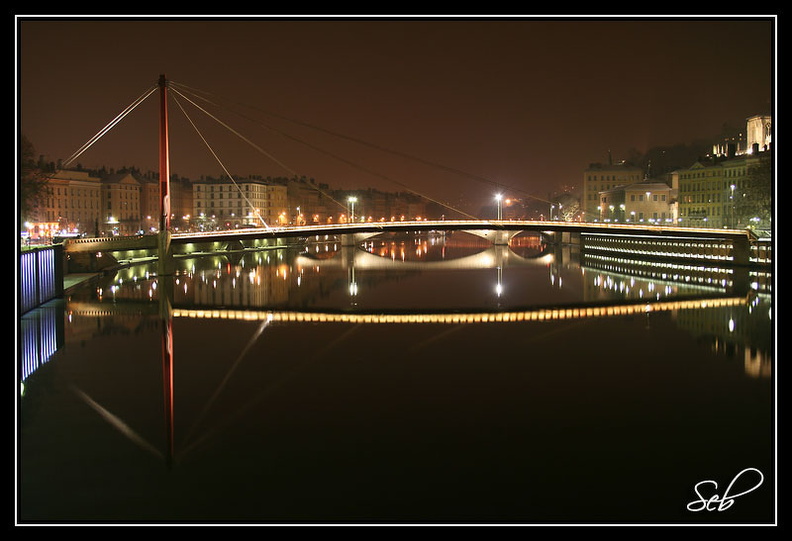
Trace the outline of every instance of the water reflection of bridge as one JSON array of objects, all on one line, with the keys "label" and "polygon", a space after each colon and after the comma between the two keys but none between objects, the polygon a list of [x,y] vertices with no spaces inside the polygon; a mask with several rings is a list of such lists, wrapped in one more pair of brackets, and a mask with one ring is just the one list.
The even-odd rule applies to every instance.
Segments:
[{"label": "water reflection of bridge", "polygon": [[[186,306],[265,309],[284,306],[305,308],[325,302],[335,292],[346,291],[351,303],[361,291],[361,285],[368,290],[376,283],[400,279],[417,273],[450,272],[470,270],[494,271],[479,276],[492,281],[496,291],[501,284],[503,273],[510,269],[541,269],[532,279],[544,279],[561,284],[561,274],[580,265],[582,257],[567,246],[548,246],[538,242],[527,247],[528,257],[515,253],[511,246],[489,246],[473,243],[461,249],[440,243],[433,245],[424,240],[416,244],[392,239],[379,242],[369,242],[360,247],[344,247],[333,241],[311,244],[301,251],[294,249],[216,254],[181,260],[175,279],[178,283],[171,304]],[[595,287],[582,300],[602,300],[604,295],[592,282],[596,276],[585,269],[614,276],[619,284],[625,277],[647,283],[648,289],[630,284],[629,289],[607,295],[645,294],[654,296],[656,292],[684,288],[688,295],[744,296],[750,293],[766,294],[771,292],[772,273],[741,267],[707,267],[671,262],[663,263],[589,255],[581,269],[586,287]],[[153,299],[160,295],[156,274],[147,266],[132,266],[97,280],[99,294],[116,303]]]},{"label": "water reflection of bridge", "polygon": [[[500,269],[511,266],[521,268],[533,266],[558,270],[566,259],[557,257],[565,248],[539,242],[530,246],[534,257],[523,257],[505,245],[490,245],[471,254],[476,245],[466,246],[466,255],[433,261],[423,259],[424,253],[413,253],[403,259],[385,249],[376,256],[374,243],[362,247],[340,246],[333,241],[315,243],[302,252],[284,251],[265,265],[261,255],[248,254],[254,261],[243,262],[239,254],[216,255],[206,259],[206,268],[197,272],[194,268],[176,277],[179,284],[175,292],[162,286],[172,280],[143,275],[139,276],[125,275],[118,278],[119,285],[131,282],[149,285],[132,289],[120,287],[119,292],[92,300],[69,300],[69,313],[99,316],[117,313],[159,315],[170,318],[205,318],[292,322],[409,323],[464,323],[538,321],[604,317],[674,310],[747,305],[755,295],[767,292],[746,269],[702,268],[694,266],[648,264],[647,269],[636,268],[632,260],[602,261],[597,274],[613,275],[616,281],[627,275],[647,281],[658,290],[671,284],[684,285],[687,291],[682,297],[629,298],[624,292],[622,298],[613,300],[597,295],[560,306],[505,307],[463,310],[440,307],[436,310],[376,310],[376,312],[345,308],[326,310],[305,308],[315,304],[288,294],[287,272],[298,280],[292,290],[313,292],[305,287],[317,280],[307,279],[301,272],[310,269],[335,284],[346,278],[346,290],[354,296],[357,272],[373,271],[380,276],[400,276],[405,272],[427,272],[453,270]],[[421,246],[407,243],[404,247],[422,252]],[[326,269],[341,270],[341,274],[327,274]],[[596,280],[595,274],[587,274],[589,281]],[[267,296],[257,293],[260,289],[268,290]],[[381,245],[386,246],[389,239],[384,239]]]}]

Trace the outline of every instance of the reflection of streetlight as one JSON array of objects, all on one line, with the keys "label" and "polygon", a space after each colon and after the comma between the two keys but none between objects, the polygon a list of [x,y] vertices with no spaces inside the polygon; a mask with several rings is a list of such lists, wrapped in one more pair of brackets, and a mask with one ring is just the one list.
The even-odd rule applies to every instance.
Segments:
[{"label": "reflection of streetlight", "polygon": [[498,266],[497,269],[497,279],[496,288],[495,288],[497,296],[500,298],[503,292],[502,275],[502,267]]},{"label": "reflection of streetlight", "polygon": [[356,299],[358,292],[358,285],[356,281],[355,274],[354,262],[350,262],[353,264],[350,267],[348,275],[348,289],[351,299],[350,303],[354,306],[357,304]]},{"label": "reflection of streetlight", "polygon": [[498,193],[495,197],[497,204],[497,219],[500,220],[502,219],[502,208],[501,204],[502,198],[502,194]]},{"label": "reflection of streetlight", "polygon": [[349,216],[350,214],[350,220],[349,218],[350,223],[354,222],[354,206],[357,201],[357,197],[353,196],[349,196],[351,197],[348,197],[348,202],[350,205]]}]

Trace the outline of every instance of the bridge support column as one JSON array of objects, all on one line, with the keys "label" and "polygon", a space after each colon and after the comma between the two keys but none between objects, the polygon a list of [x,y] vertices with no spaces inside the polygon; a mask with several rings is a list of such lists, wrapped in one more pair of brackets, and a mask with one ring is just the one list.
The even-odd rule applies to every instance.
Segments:
[{"label": "bridge support column", "polygon": [[573,233],[568,231],[563,231],[565,232],[561,232],[561,243],[564,244],[571,244],[576,243],[574,237]]},{"label": "bridge support column", "polygon": [[158,265],[157,267],[159,276],[166,276],[174,274],[175,266],[173,252],[171,242],[171,235],[168,230],[158,232]]},{"label": "bridge support column", "polygon": [[348,233],[344,233],[340,235],[341,246],[346,247],[357,246],[371,237],[378,235],[380,232],[368,232]]},{"label": "bridge support column", "polygon": [[561,234],[556,231],[546,231],[542,233],[543,238],[546,239],[547,243],[553,245],[557,245],[561,244]]},{"label": "bridge support column", "polygon": [[521,231],[515,230],[480,230],[473,229],[469,230],[462,230],[467,233],[486,239],[494,245],[499,246],[508,246],[511,239],[521,233]]},{"label": "bridge support column", "polygon": [[743,237],[735,238],[733,242],[732,249],[733,263],[739,265],[748,265],[750,262],[750,251],[751,247],[750,242],[747,236]]},{"label": "bridge support column", "polygon": [[748,294],[751,288],[749,271],[747,266],[743,267],[738,267],[734,269],[732,281],[732,289],[734,295],[743,296]]},{"label": "bridge support column", "polygon": [[225,247],[225,251],[240,251],[244,249],[244,247],[243,243],[239,240],[234,240],[229,242],[228,242]]},{"label": "bridge support column", "polygon": [[496,246],[508,246],[511,238],[515,236],[515,232],[511,231],[497,230],[493,232],[492,243]]}]

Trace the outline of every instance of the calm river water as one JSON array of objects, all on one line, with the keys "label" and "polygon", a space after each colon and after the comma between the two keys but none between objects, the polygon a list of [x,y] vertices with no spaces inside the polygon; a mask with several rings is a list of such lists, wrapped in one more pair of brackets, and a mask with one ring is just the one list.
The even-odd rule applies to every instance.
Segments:
[{"label": "calm river water", "polygon": [[175,276],[156,278],[156,265],[138,265],[95,279],[21,318],[17,423],[17,523],[22,524],[648,524],[769,524],[776,517],[774,331],[770,275],[603,258],[582,258],[571,247],[549,248],[533,237],[517,237],[510,247],[495,247],[463,233],[381,237],[353,249],[320,238],[304,247],[178,259]]}]

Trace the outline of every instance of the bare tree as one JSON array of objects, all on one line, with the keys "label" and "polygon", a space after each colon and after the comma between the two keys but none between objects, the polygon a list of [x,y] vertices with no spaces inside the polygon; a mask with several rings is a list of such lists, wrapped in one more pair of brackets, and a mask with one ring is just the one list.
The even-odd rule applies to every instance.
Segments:
[{"label": "bare tree", "polygon": [[734,195],[734,211],[738,226],[744,227],[770,228],[772,221],[772,193],[773,189],[772,180],[772,167],[770,157],[762,157],[754,163],[748,166],[744,180],[738,188]]},{"label": "bare tree", "polygon": [[23,135],[20,141],[19,195],[20,203],[20,216],[22,223],[29,218],[33,209],[37,206],[40,198],[44,196],[47,184],[47,177],[39,166],[35,158],[35,149],[32,143]]}]

